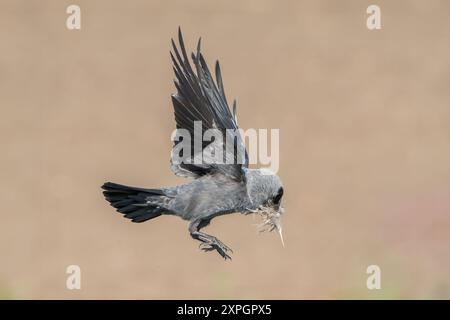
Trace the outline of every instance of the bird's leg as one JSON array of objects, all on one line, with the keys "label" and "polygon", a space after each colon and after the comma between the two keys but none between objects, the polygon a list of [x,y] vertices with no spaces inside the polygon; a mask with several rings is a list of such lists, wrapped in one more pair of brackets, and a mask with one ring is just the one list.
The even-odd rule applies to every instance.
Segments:
[{"label": "bird's leg", "polygon": [[200,229],[205,226],[210,222],[206,221],[200,220],[195,220],[190,223],[189,228],[190,233],[192,238],[201,241],[200,248],[204,251],[210,251],[215,250],[226,260],[231,258],[228,252],[233,252],[231,249],[215,237],[199,231]]}]

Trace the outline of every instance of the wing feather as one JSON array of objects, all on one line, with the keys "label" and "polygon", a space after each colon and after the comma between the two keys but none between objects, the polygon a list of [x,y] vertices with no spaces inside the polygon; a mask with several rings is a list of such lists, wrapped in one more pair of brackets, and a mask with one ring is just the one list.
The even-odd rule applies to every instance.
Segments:
[{"label": "wing feather", "polygon": [[[172,48],[170,55],[172,61],[175,78],[174,82],[177,92],[171,96],[174,109],[176,125],[177,129],[187,129],[194,138],[194,121],[201,121],[202,137],[205,130],[210,129],[220,129],[224,135],[230,135],[233,139],[229,140],[224,136],[222,148],[227,158],[233,156],[233,163],[228,164],[210,163],[194,164],[184,160],[180,163],[172,163],[172,170],[178,175],[196,177],[217,172],[221,172],[237,180],[243,180],[242,168],[248,166],[248,158],[245,146],[239,133],[233,137],[229,130],[237,130],[235,101],[233,105],[233,115],[227,104],[220,65],[218,60],[215,65],[215,83],[201,50],[201,37],[198,42],[196,53],[192,53],[191,58],[194,68],[190,64],[180,27],[178,33],[178,47],[173,39],[171,40]],[[232,149],[227,148],[226,141],[234,141]],[[200,146],[204,149],[211,143],[202,141]],[[238,158],[239,152],[244,152],[244,161]],[[194,150],[195,141],[191,140],[191,150]],[[196,155],[186,155],[186,159]],[[234,155],[229,154],[231,149]],[[177,141],[174,146],[181,142]]]}]

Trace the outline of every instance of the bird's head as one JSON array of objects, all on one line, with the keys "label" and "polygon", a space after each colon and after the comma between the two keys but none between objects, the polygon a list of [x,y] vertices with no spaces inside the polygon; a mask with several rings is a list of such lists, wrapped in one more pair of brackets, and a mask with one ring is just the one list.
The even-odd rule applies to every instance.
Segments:
[{"label": "bird's head", "polygon": [[284,192],[282,183],[279,177],[271,171],[267,169],[258,169],[246,176],[248,177],[247,184],[249,197],[255,206],[254,212],[262,216],[264,221],[260,225],[260,231],[272,231],[276,229],[279,233],[284,247],[284,243],[282,233],[281,217],[284,211],[282,204],[282,200]]}]

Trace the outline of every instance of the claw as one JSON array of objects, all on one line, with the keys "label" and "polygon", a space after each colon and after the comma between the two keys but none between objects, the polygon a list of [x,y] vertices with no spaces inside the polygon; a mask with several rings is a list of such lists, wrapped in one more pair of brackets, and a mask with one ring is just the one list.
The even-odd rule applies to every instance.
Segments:
[{"label": "claw", "polygon": [[226,260],[229,259],[231,260],[231,256],[226,253],[227,252],[222,249],[223,248],[217,247],[216,249],[221,256]]},{"label": "claw", "polygon": [[222,248],[226,250],[224,251],[231,251],[233,254],[233,250],[222,242],[220,240],[216,239],[215,240],[217,245]]},{"label": "claw", "polygon": [[215,238],[209,242],[204,242],[200,243],[199,248],[204,251],[207,252],[215,250],[226,260],[229,259],[231,260],[231,256],[227,254],[228,251],[233,252],[231,248],[226,245],[219,240]]}]

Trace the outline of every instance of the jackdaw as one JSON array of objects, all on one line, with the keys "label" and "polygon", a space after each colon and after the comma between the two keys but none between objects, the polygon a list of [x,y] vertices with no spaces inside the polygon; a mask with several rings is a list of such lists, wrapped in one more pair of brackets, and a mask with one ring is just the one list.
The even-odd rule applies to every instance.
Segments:
[{"label": "jackdaw", "polygon": [[[279,176],[266,169],[250,169],[245,145],[238,129],[236,113],[236,102],[233,103],[233,114],[229,109],[223,86],[219,62],[215,66],[215,82],[200,50],[201,39],[199,39],[196,52],[191,55],[194,69],[189,61],[180,28],[178,31],[178,46],[172,41],[173,50],[170,54],[175,75],[174,81],[177,92],[171,96],[174,110],[177,131],[183,130],[196,138],[189,142],[183,138],[174,142],[171,160],[171,169],[178,176],[193,178],[189,183],[172,187],[158,188],[139,188],[108,182],[104,183],[102,187],[104,196],[109,203],[127,218],[135,222],[143,222],[161,215],[176,215],[189,222],[189,232],[192,237],[200,242],[200,248],[205,251],[216,250],[225,260],[230,258],[231,249],[215,237],[200,231],[203,227],[207,226],[214,217],[232,213],[260,213],[264,219],[263,226],[271,231],[277,229],[281,236],[281,223],[283,188]],[[188,144],[195,153],[195,145],[200,146],[200,154],[204,155],[207,148],[214,144],[215,150],[223,151],[223,157],[229,161],[209,161],[203,157],[201,162],[193,160],[197,155],[182,149],[179,153],[180,143]],[[203,141],[202,134],[209,129],[219,130],[226,138],[219,142]],[[198,127],[201,131],[200,137],[195,137]],[[175,155],[183,161],[174,161]],[[200,128],[195,124],[200,123]]]}]

